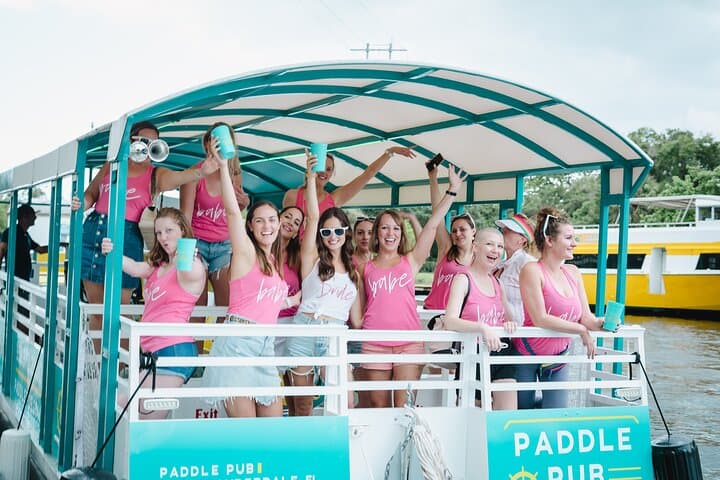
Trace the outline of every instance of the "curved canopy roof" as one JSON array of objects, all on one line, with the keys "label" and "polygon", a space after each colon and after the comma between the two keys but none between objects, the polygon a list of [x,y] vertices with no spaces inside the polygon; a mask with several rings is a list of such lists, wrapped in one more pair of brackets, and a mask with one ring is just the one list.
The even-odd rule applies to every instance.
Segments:
[{"label": "curved canopy roof", "polygon": [[[48,155],[16,169],[11,185],[31,184],[74,169],[77,144],[86,147],[88,163],[100,163],[117,155],[117,145],[109,146],[110,133],[120,131],[125,124],[147,119],[155,123],[172,150],[166,165],[180,169],[199,162],[204,156],[199,140],[210,125],[221,120],[233,126],[239,146],[245,190],[255,197],[277,198],[303,182],[304,148],[313,142],[326,142],[336,158],[336,171],[329,188],[347,183],[391,145],[414,146],[419,158],[394,157],[352,202],[355,206],[428,204],[427,175],[423,162],[440,151],[446,160],[468,172],[467,191],[457,199],[464,202],[514,201],[518,192],[517,180],[530,175],[610,168],[610,193],[622,193],[622,170],[630,168],[632,183],[628,189],[635,191],[653,163],[636,145],[595,118],[553,96],[522,85],[481,74],[430,65],[372,62],[313,64],[276,68],[229,78],[181,92],[128,113],[117,122],[103,126]],[[46,163],[55,160],[57,169]]]}]

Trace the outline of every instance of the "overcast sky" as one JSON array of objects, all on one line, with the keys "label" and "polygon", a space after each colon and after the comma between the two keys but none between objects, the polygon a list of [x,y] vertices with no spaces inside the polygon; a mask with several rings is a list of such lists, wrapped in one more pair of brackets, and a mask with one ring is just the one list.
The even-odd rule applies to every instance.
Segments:
[{"label": "overcast sky", "polygon": [[640,127],[687,129],[720,136],[720,1],[609,0],[599,1],[483,0],[454,1],[382,0],[208,0],[202,1],[0,0],[0,129],[3,146],[0,170],[35,158],[128,111],[181,90],[226,77],[275,66],[325,60],[360,60],[365,55],[349,49],[390,42],[409,51],[393,55],[399,61],[429,63],[475,71],[521,83],[568,101],[624,134]]}]

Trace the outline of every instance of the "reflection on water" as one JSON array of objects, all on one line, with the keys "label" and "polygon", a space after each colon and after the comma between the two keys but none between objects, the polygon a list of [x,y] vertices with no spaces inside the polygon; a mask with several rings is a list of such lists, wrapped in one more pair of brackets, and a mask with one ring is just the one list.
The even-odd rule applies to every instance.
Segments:
[{"label": "reflection on water", "polygon": [[[646,368],[671,432],[692,437],[699,446],[704,478],[720,478],[720,433],[716,415],[720,410],[720,322],[650,317],[628,316],[625,323],[642,325],[645,329]],[[654,439],[666,434],[660,416],[651,400],[652,435]]]}]

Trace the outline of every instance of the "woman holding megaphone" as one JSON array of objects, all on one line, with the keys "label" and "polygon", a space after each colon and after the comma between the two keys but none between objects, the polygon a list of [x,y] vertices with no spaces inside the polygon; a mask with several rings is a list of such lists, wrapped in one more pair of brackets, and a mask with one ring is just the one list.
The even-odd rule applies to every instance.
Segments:
[{"label": "woman holding megaphone", "polygon": [[[175,171],[165,168],[152,166],[152,161],[164,161],[169,151],[166,143],[159,139],[159,132],[156,126],[150,122],[144,121],[133,125],[130,132],[131,150],[127,171],[125,218],[124,255],[135,261],[143,262],[143,241],[138,224],[144,209],[151,204],[154,196],[161,192],[172,190],[186,183],[208,175],[217,169],[216,163],[206,163],[199,169],[192,167],[182,171]],[[85,191],[82,205],[79,198],[73,197],[72,209],[77,210],[82,206],[83,210],[94,209],[86,218],[83,227],[81,274],[88,302],[94,304],[103,303],[106,259],[101,250],[102,239],[107,237],[107,219],[110,190],[110,165],[107,161],[95,176]],[[130,303],[132,291],[139,286],[139,279],[123,273],[121,303],[126,304]],[[102,317],[98,315],[90,315],[89,330],[102,330]]]}]

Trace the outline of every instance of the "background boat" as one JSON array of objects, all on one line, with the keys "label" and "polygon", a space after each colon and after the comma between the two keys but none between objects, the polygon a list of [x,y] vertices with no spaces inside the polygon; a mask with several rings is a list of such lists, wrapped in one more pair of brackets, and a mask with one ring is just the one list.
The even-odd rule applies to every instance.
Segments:
[{"label": "background boat", "polygon": [[[631,311],[640,312],[646,311],[662,312],[668,315],[682,315],[689,312],[704,318],[713,318],[720,310],[720,208],[720,196],[709,195],[633,198],[630,204],[640,206],[678,209],[677,222],[648,224],[631,224],[628,233],[627,276],[627,290],[625,304]],[[580,267],[590,304],[596,303],[596,281],[598,227],[576,227],[578,243],[572,263]],[[608,232],[607,285],[606,300],[612,300],[615,289],[618,245],[618,225],[611,225]],[[693,212],[695,220],[685,221]]]}]

